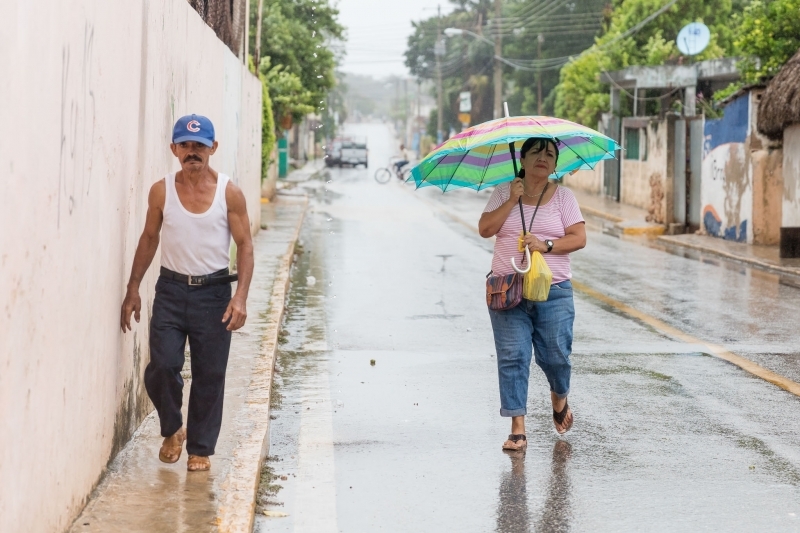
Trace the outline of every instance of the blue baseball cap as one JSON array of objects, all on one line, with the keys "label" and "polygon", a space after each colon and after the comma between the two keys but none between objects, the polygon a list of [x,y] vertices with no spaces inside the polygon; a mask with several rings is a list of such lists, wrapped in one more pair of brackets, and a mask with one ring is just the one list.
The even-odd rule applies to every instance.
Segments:
[{"label": "blue baseball cap", "polygon": [[199,142],[209,147],[213,146],[215,139],[215,133],[213,124],[207,117],[200,115],[193,114],[184,116],[178,119],[173,128],[172,143],[176,143],[191,141]]}]

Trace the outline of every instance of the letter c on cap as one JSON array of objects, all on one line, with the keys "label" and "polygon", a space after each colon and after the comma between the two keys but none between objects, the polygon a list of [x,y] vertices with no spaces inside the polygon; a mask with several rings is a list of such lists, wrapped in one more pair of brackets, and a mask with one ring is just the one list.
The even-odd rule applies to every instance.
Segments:
[{"label": "letter c on cap", "polygon": [[192,132],[196,132],[200,131],[200,123],[196,120],[191,120],[191,121],[187,123],[187,130]]}]

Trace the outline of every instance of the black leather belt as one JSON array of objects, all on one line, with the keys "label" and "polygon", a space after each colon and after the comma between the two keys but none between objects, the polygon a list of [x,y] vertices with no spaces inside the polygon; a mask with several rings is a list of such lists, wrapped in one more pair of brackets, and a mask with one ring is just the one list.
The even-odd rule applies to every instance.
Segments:
[{"label": "black leather belt", "polygon": [[165,278],[187,284],[191,286],[207,286],[228,283],[238,280],[238,274],[229,275],[229,270],[226,268],[208,275],[196,276],[191,276],[178,273],[170,270],[162,266],[160,270],[160,275]]}]

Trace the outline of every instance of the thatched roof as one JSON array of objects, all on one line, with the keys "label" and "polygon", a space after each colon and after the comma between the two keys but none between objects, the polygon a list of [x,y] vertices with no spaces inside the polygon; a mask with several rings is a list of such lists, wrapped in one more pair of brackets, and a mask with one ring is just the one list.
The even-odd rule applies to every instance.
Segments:
[{"label": "thatched roof", "polygon": [[800,49],[796,54],[785,64],[774,78],[768,84],[759,105],[757,123],[758,131],[774,140],[782,140],[783,130],[793,124],[800,123]]}]

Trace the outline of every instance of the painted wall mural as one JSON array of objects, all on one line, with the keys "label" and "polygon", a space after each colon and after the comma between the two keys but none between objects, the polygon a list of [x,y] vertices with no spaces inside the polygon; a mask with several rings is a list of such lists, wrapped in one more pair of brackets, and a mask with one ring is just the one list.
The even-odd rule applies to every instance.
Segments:
[{"label": "painted wall mural", "polygon": [[752,219],[752,179],[746,146],[750,127],[750,93],[739,97],[728,105],[722,118],[706,120],[704,126],[704,142],[701,186],[702,218],[703,228],[709,235],[738,242],[752,242],[752,228],[748,221]]}]

